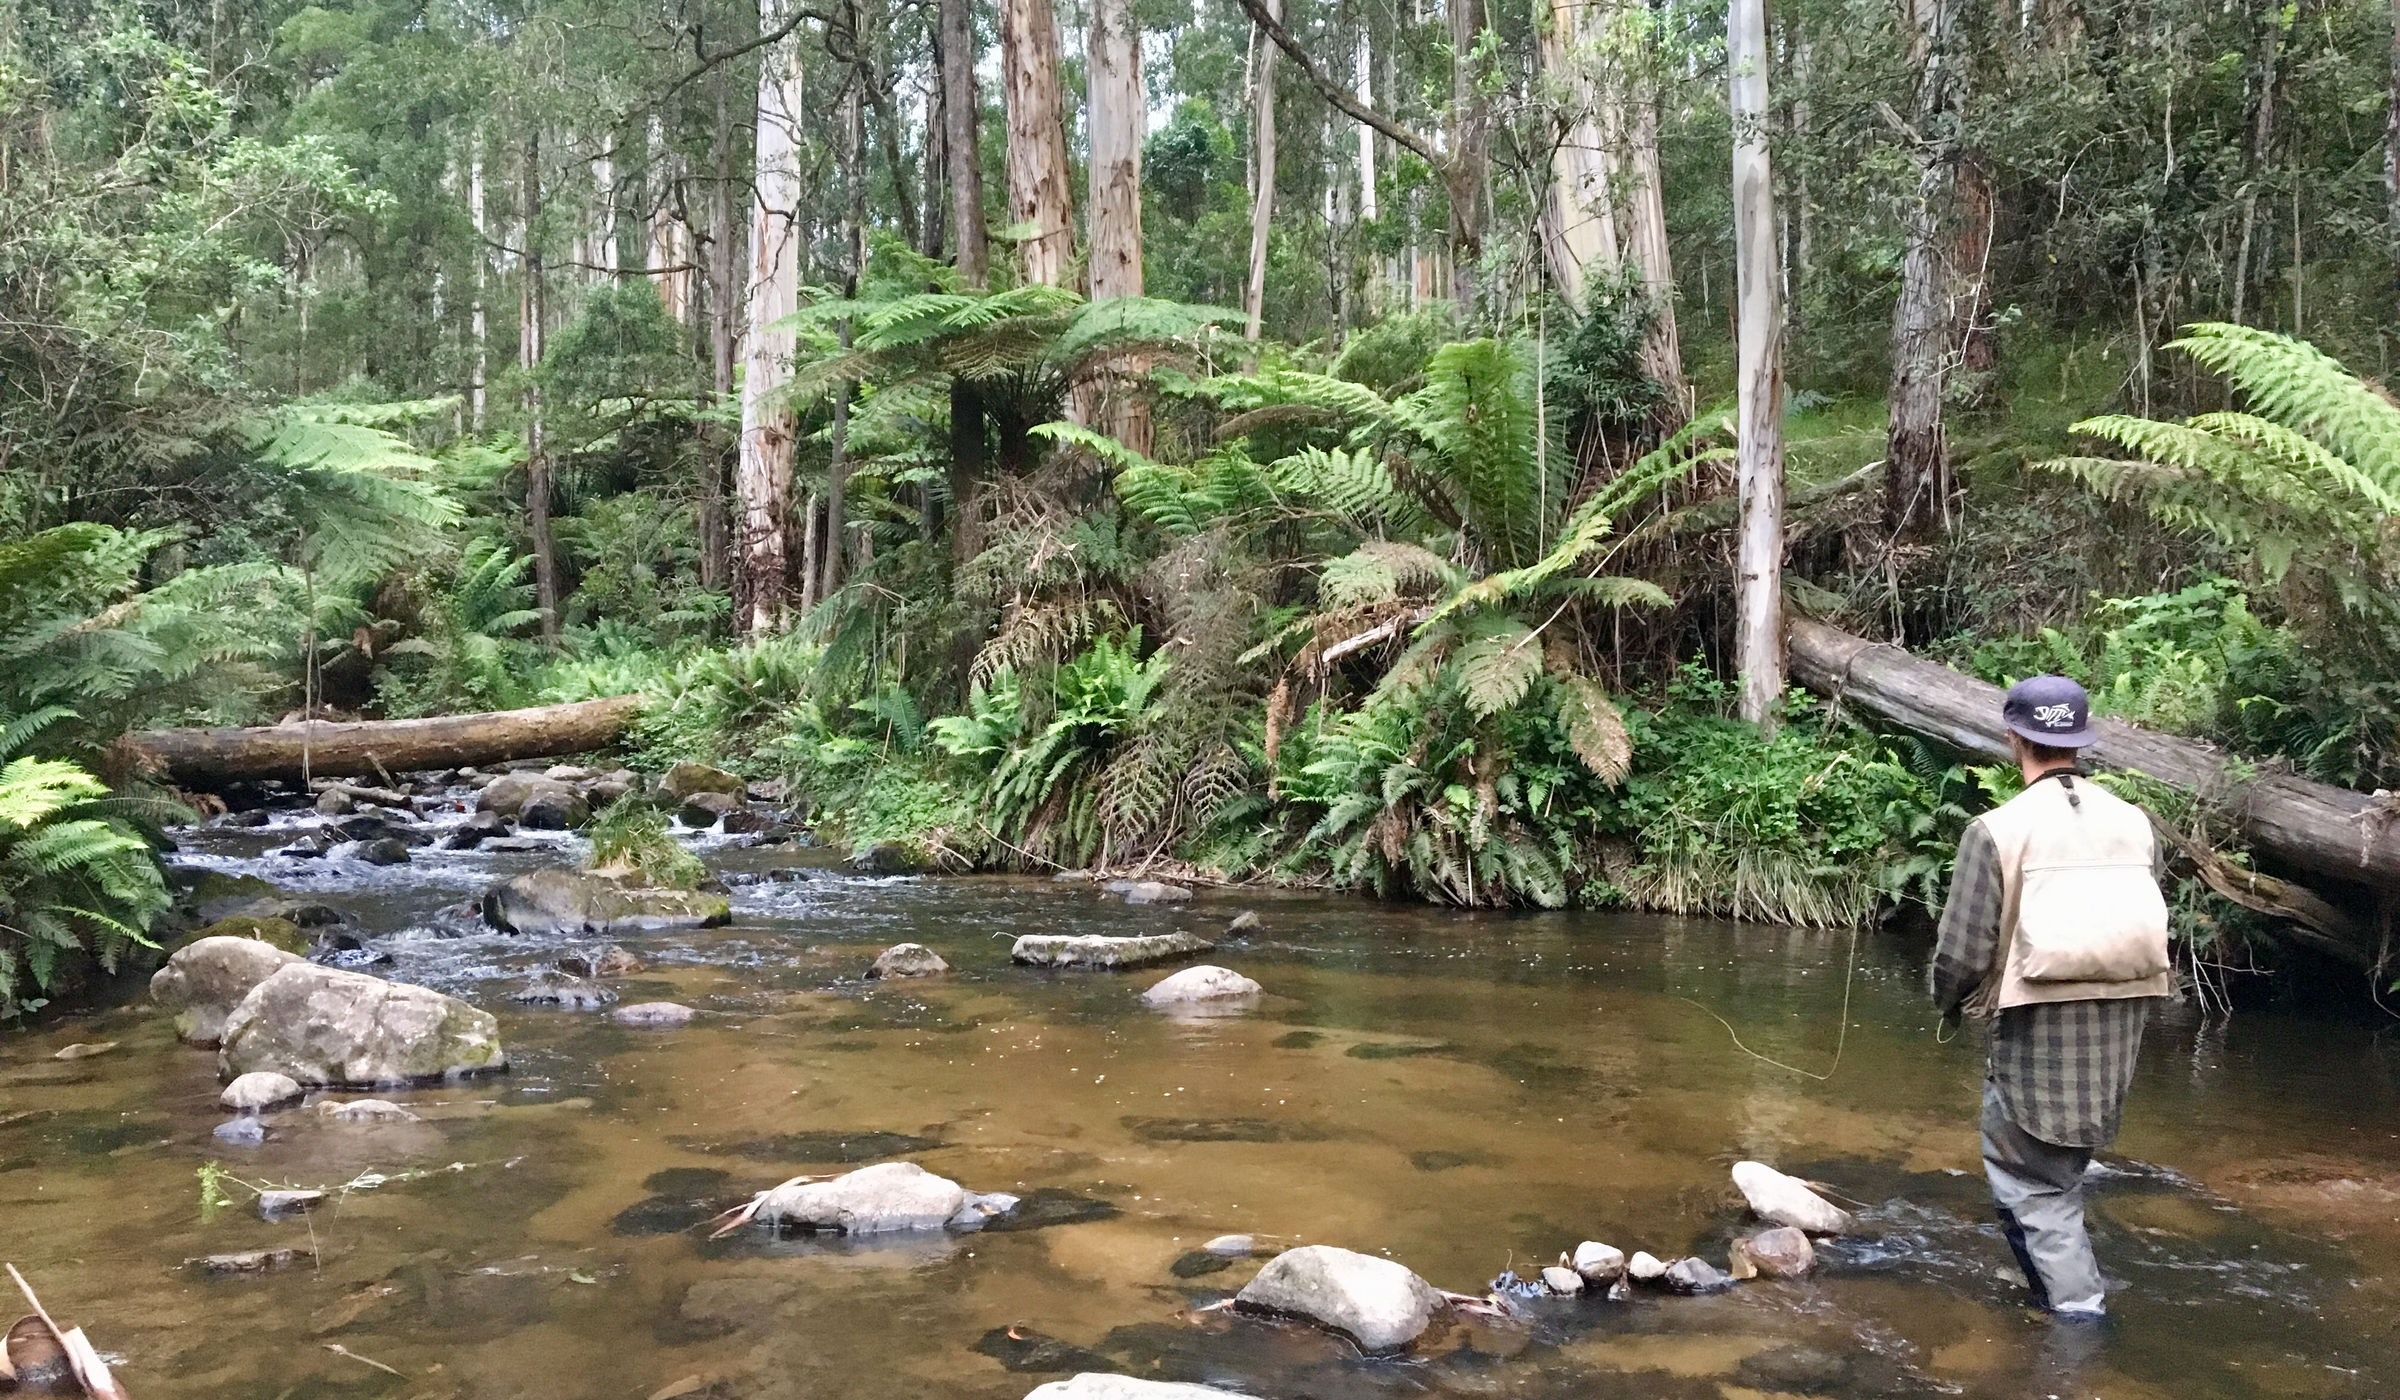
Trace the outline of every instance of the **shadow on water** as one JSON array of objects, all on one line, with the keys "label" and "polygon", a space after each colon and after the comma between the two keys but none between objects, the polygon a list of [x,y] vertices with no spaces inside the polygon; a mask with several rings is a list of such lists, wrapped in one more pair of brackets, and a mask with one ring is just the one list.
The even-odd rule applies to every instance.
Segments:
[{"label": "shadow on water", "polygon": [[[217,1142],[214,1064],[137,1006],[0,1042],[0,1237],[55,1307],[90,1329],[141,1396],[572,1400],[648,1396],[1016,1399],[1037,1383],[1089,1368],[1316,1400],[1459,1396],[1752,1400],[1762,1396],[2365,1400],[2400,1393],[2393,1264],[2400,1241],[2400,1127],[2390,1050],[2365,1029],[2267,1011],[2212,1026],[2170,1014],[2150,1037],[2121,1142],[2092,1178],[2094,1240],[2118,1288],[2104,1329],[2059,1329],[2023,1309],[1975,1159],[1976,1048],[1935,1044],[1919,996],[1922,948],[1871,937],[1861,944],[1846,1056],[1830,1082],[1804,1080],[1735,1051],[1713,1010],[1762,1054],[1809,1067],[1829,1062],[1848,946],[1842,936],[1612,915],[1499,916],[1266,894],[1147,909],[1048,881],[851,879],[815,856],[700,845],[736,881],[732,927],[619,939],[645,962],[620,993],[699,1009],[689,1028],[652,1032],[506,998],[568,946],[490,933],[461,906],[495,876],[575,859],[572,836],[505,853],[420,850],[406,867],[262,856],[290,839],[287,818],[264,832],[194,834],[187,858],[221,872],[260,875],[340,913],[389,975],[463,995],[500,1016],[513,1070],[491,1081],[393,1092],[424,1121],[366,1128],[281,1112],[254,1148]],[[1338,1337],[1206,1309],[1260,1267],[1198,1248],[1223,1232],[1389,1253],[1444,1287],[1476,1293],[1505,1268],[1529,1274],[1582,1239],[1718,1261],[1748,1222],[1725,1169],[1752,1156],[1824,1183],[1859,1212],[1859,1231],[1824,1246],[1816,1275],[1702,1298],[1538,1299],[1512,1327],[1452,1326],[1405,1358],[1364,1358]],[[707,1232],[708,1221],[784,1177],[894,1159],[1024,1199],[1016,1215],[976,1234],[874,1239]],[[1184,1022],[1145,1011],[1134,993],[1157,977],[1014,969],[1005,954],[1018,934],[1220,929],[1237,907],[1259,909],[1264,929],[1211,955],[1267,988],[1249,1014]],[[860,980],[877,950],[900,940],[930,944],[958,969],[951,977],[890,987]],[[315,1264],[213,1279],[186,1258],[315,1243]],[[332,1189],[314,1216],[262,1221],[246,1199],[266,1185]],[[203,1209],[198,1170],[225,1170],[231,1205]],[[73,1040],[120,1042],[89,1060],[49,1058]]]}]

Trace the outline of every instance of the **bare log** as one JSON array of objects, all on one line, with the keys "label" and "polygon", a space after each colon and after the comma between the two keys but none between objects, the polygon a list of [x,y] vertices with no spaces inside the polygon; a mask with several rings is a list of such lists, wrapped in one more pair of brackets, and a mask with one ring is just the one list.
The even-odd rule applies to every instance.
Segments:
[{"label": "bare log", "polygon": [[[2186,791],[2235,819],[2252,849],[2283,867],[2366,887],[2382,897],[2400,895],[2400,813],[2387,798],[2366,795],[2263,768],[2198,741],[2163,735],[2114,720],[2097,720],[2103,738],[2087,752],[2098,766],[2141,773]],[[2000,688],[1920,658],[1893,644],[1873,642],[1795,612],[1786,615],[1792,678],[1808,689],[1887,722],[1985,758],[2005,758]]]},{"label": "bare log", "polygon": [[315,721],[249,728],[191,728],[148,731],[128,735],[123,742],[137,763],[181,787],[201,790],[236,781],[313,776],[377,776],[395,772],[488,764],[519,758],[561,756],[605,747],[620,736],[642,705],[640,695],[516,710],[402,720],[347,722]]}]

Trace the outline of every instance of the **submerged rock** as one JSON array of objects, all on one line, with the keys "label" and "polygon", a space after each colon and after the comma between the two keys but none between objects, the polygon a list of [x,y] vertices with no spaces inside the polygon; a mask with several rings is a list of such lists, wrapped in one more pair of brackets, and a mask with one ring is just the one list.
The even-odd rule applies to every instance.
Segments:
[{"label": "submerged rock", "polygon": [[485,922],[504,932],[541,936],[608,933],[620,930],[653,931],[720,925],[730,920],[730,906],[724,896],[697,891],[623,886],[595,874],[550,868],[512,877],[487,888],[480,905]]},{"label": "submerged rock", "polygon": [[1226,1258],[1246,1258],[1258,1252],[1258,1242],[1254,1236],[1247,1234],[1228,1234],[1215,1237],[1200,1245],[1201,1250],[1211,1255]]},{"label": "submerged rock", "polygon": [[315,1112],[322,1118],[333,1121],[357,1124],[392,1123],[412,1123],[422,1121],[418,1115],[389,1101],[369,1098],[346,1101],[324,1100],[315,1105]]},{"label": "submerged rock", "polygon": [[612,1019],[620,1024],[646,1028],[675,1028],[688,1024],[697,1013],[691,1008],[674,1002],[646,1002],[621,1007],[612,1013]]},{"label": "submerged rock", "polygon": [[1180,902],[1189,900],[1195,892],[1190,888],[1158,881],[1134,881],[1124,892],[1125,901],[1129,904],[1142,904]]},{"label": "submerged rock", "polygon": [[1346,1335],[1369,1353],[1402,1350],[1414,1342],[1448,1306],[1440,1293],[1409,1269],[1394,1261],[1331,1246],[1313,1245],[1289,1250],[1268,1263],[1236,1296],[1235,1307],[1244,1311],[1297,1318]]},{"label": "submerged rock", "polygon": [[1625,1274],[1627,1267],[1627,1261],[1622,1251],[1606,1244],[1594,1241],[1585,1241],[1577,1246],[1572,1256],[1571,1267],[1589,1283],[1609,1283]]},{"label": "submerged rock", "polygon": [[302,1085],[386,1084],[447,1077],[503,1068],[506,1064],[493,1015],[433,990],[293,960],[256,985],[226,1019],[219,1057],[220,1073],[229,1079],[250,1072],[280,1072]]},{"label": "submerged rock", "polygon": [[879,955],[866,975],[876,979],[927,977],[948,973],[951,969],[945,960],[923,945],[915,943],[901,943],[887,949]]},{"label": "submerged rock", "polygon": [[394,835],[360,843],[357,853],[360,860],[373,865],[386,866],[410,863],[411,859],[407,843]]},{"label": "submerged rock", "polygon": [[761,1197],[752,1219],[782,1229],[862,1235],[955,1228],[977,1228],[989,1217],[1015,1205],[1014,1198],[989,1198],[1007,1202],[1000,1210],[985,1210],[982,1201],[957,1183],[907,1161],[868,1166],[829,1180],[791,1183],[776,1187]]},{"label": "submerged rock", "polygon": [[1156,1007],[1208,1002],[1240,1001],[1258,996],[1263,989],[1256,981],[1220,966],[1202,964],[1181,970],[1152,985],[1141,997],[1146,1004]]},{"label": "submerged rock", "polygon": [[570,1010],[595,1010],[619,1001],[618,993],[591,980],[557,971],[545,970],[534,975],[525,986],[511,994],[511,1001],[523,1004],[554,1006]]},{"label": "submerged rock", "polygon": [[562,955],[556,962],[559,970],[573,976],[592,978],[623,977],[642,970],[643,965],[639,958],[619,945],[609,944],[593,952]]},{"label": "submerged rock", "polygon": [[1826,1201],[1803,1182],[1756,1161],[1742,1161],[1732,1167],[1732,1180],[1754,1213],[1771,1224],[1789,1226],[1814,1234],[1834,1235],[1846,1232],[1854,1224],[1850,1214]]},{"label": "submerged rock", "polygon": [[1790,1226],[1779,1226],[1736,1241],[1731,1246],[1731,1274],[1736,1280],[1754,1277],[1785,1278],[1804,1276],[1812,1269],[1815,1261],[1814,1247],[1805,1232]]},{"label": "submerged rock", "polygon": [[445,848],[455,850],[472,849],[486,841],[510,835],[512,828],[508,818],[495,811],[477,811],[452,831],[442,843]]},{"label": "submerged rock", "polygon": [[[588,806],[573,787],[532,773],[508,773],[495,778],[483,788],[477,799],[476,810],[483,813],[495,813],[505,818],[520,819],[524,809],[537,798],[544,799],[554,805],[563,803],[568,809],[588,812]],[[584,818],[579,814],[574,819],[578,823]]]},{"label": "submerged rock", "polygon": [[1109,937],[1097,935],[1024,935],[1013,944],[1010,957],[1017,963],[1039,966],[1123,969],[1144,966],[1213,951],[1214,944],[1184,932],[1132,937]]},{"label": "submerged rock", "polygon": [[220,1096],[220,1106],[239,1112],[254,1113],[300,1098],[303,1087],[287,1075],[268,1071],[248,1073],[238,1076],[224,1088]]},{"label": "submerged rock", "polygon": [[582,826],[589,818],[589,804],[582,794],[570,788],[552,785],[544,787],[528,796],[515,813],[517,824],[526,830],[571,830]]},{"label": "submerged rock", "polygon": [[245,1115],[217,1125],[212,1131],[212,1136],[219,1142],[233,1146],[258,1146],[264,1142],[266,1134],[263,1126],[255,1116]]},{"label": "submerged rock", "polygon": [[327,1194],[323,1190],[305,1189],[271,1190],[261,1191],[257,1201],[257,1207],[261,1218],[271,1221],[280,1219],[290,1214],[309,1211],[325,1200]]},{"label": "submerged rock", "polygon": [[1195,1384],[1156,1381],[1119,1375],[1086,1372],[1066,1380],[1047,1383],[1028,1393],[1024,1400],[1225,1400],[1229,1397],[1241,1400],[1241,1393]]},{"label": "submerged rock", "polygon": [[202,1046],[218,1044],[224,1037],[227,1019],[252,991],[280,969],[303,961],[298,955],[251,937],[219,935],[201,938],[177,950],[153,976],[149,987],[152,999],[171,1014],[178,1037]]},{"label": "submerged rock", "polygon": [[1260,932],[1263,926],[1260,916],[1254,911],[1245,910],[1238,913],[1228,924],[1225,930],[1226,937],[1242,937]]}]

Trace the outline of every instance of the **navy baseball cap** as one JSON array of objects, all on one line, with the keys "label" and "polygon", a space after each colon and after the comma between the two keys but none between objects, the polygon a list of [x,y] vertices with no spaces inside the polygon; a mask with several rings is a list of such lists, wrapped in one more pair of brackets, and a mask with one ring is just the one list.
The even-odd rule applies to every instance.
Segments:
[{"label": "navy baseball cap", "polygon": [[2003,703],[2003,722],[2008,729],[2032,742],[2053,747],[2076,748],[2094,743],[2098,737],[2091,725],[2089,697],[2081,685],[2066,676],[2053,674],[2028,677],[2010,688]]}]

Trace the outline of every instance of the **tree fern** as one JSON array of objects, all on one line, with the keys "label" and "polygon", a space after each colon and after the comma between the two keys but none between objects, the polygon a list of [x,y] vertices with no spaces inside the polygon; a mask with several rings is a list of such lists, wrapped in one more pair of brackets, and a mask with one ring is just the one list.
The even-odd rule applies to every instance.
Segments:
[{"label": "tree fern", "polygon": [[[128,946],[143,942],[150,922],[169,900],[149,844],[127,824],[105,813],[108,787],[75,762],[18,754],[0,768],[0,1020],[39,1006],[75,958],[88,957],[111,969]],[[0,759],[55,720],[56,713],[36,713],[11,719],[0,713]]]}]

